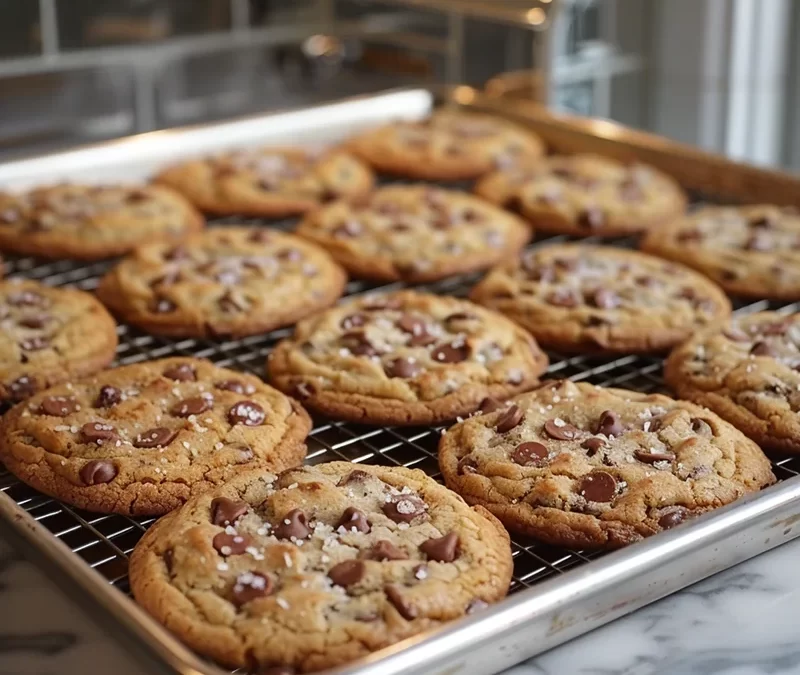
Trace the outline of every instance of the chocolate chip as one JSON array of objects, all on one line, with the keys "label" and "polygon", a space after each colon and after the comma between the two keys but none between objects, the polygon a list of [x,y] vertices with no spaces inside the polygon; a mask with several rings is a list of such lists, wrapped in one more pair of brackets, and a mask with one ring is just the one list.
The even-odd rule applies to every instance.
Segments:
[{"label": "chocolate chip", "polygon": [[116,406],[122,399],[122,392],[114,386],[106,385],[101,388],[93,405],[96,408],[106,408]]},{"label": "chocolate chip", "polygon": [[274,589],[274,585],[270,577],[264,574],[257,572],[245,572],[238,576],[232,590],[232,601],[239,607],[252,601],[270,595]]},{"label": "chocolate chip", "polygon": [[134,204],[143,202],[149,199],[149,194],[145,190],[141,189],[133,189],[126,195],[125,199],[126,203]]},{"label": "chocolate chip", "polygon": [[602,434],[609,436],[618,436],[622,434],[624,430],[619,416],[615,411],[607,410],[602,412],[599,419],[597,428],[595,433]]},{"label": "chocolate chip", "polygon": [[35,393],[36,389],[35,382],[27,375],[23,375],[10,383],[8,386],[9,392],[12,398],[16,400],[29,397]]},{"label": "chocolate chip", "polygon": [[367,533],[371,531],[371,526],[365,514],[357,508],[351,506],[346,509],[335,527],[342,527],[348,532],[356,531],[363,533]]},{"label": "chocolate chip", "polygon": [[713,429],[706,421],[699,418],[692,418],[691,422],[692,430],[696,433],[701,436],[709,437],[713,436]]},{"label": "chocolate chip", "polygon": [[229,534],[226,532],[220,532],[213,538],[212,543],[215,550],[223,556],[238,555],[245,553],[247,548],[251,545],[252,541],[248,535],[244,534]]},{"label": "chocolate chip", "polygon": [[232,406],[228,412],[228,420],[231,425],[241,424],[252,427],[262,425],[266,418],[266,414],[263,408],[258,404],[252,401],[241,401]]},{"label": "chocolate chip", "polygon": [[337,484],[339,486],[344,486],[350,484],[361,484],[370,478],[370,474],[362,470],[355,470],[350,472],[347,476],[342,477]]},{"label": "chocolate chip", "polygon": [[303,540],[310,536],[311,530],[308,526],[308,522],[307,517],[303,511],[299,509],[293,509],[287,514],[273,530],[275,536],[279,539],[286,539]]},{"label": "chocolate chip", "polygon": [[353,238],[358,236],[362,233],[363,228],[360,222],[353,220],[347,220],[332,231],[333,236],[337,238]]},{"label": "chocolate chip", "polygon": [[611,502],[616,492],[617,483],[615,478],[610,474],[604,471],[596,471],[583,477],[579,483],[578,492],[582,496],[588,501],[597,502]]},{"label": "chocolate chip", "polygon": [[212,499],[211,506],[211,521],[214,525],[223,526],[231,526],[235,524],[237,520],[247,513],[249,509],[247,502],[233,500],[223,497]]},{"label": "chocolate chip", "polygon": [[83,424],[80,431],[82,443],[92,443],[100,445],[106,441],[116,441],[118,437],[115,427],[109,424],[101,422],[91,422]]},{"label": "chocolate chip", "polygon": [[601,288],[594,291],[592,298],[593,304],[597,307],[603,309],[613,309],[619,306],[621,301],[620,297],[613,290]]},{"label": "chocolate chip", "polygon": [[458,535],[454,532],[450,532],[442,537],[428,539],[419,546],[420,551],[426,555],[429,560],[448,563],[453,561],[457,558],[460,543]]},{"label": "chocolate chip", "polygon": [[47,415],[59,417],[65,417],[79,409],[79,405],[74,397],[51,396],[43,399],[40,405],[40,413]]},{"label": "chocolate chip", "polygon": [[163,372],[164,376],[175,381],[196,381],[197,378],[195,370],[193,366],[187,363],[182,363],[169,368]]},{"label": "chocolate chip", "polygon": [[117,475],[117,469],[113,463],[105,460],[91,460],[84,465],[80,470],[79,475],[83,483],[88,486],[107,483],[111,482]]},{"label": "chocolate chip", "polygon": [[341,344],[353,354],[359,356],[365,356],[370,357],[378,355],[378,351],[363,331],[355,331],[344,334],[340,339]]},{"label": "chocolate chip", "polygon": [[148,448],[163,447],[169,445],[174,439],[179,432],[162,427],[156,427],[148,430],[139,434],[133,442],[134,447],[141,448]]},{"label": "chocolate chip", "polygon": [[384,587],[384,591],[389,601],[403,618],[407,620],[412,620],[418,616],[417,609],[408,603],[403,597],[401,587],[396,584],[388,584]]},{"label": "chocolate chip", "polygon": [[584,441],[581,445],[581,447],[588,450],[587,455],[589,457],[593,456],[601,449],[607,448],[607,443],[604,439],[593,437]]},{"label": "chocolate chip", "polygon": [[595,230],[601,228],[605,223],[605,215],[603,211],[596,207],[589,207],[578,213],[577,224],[581,227],[586,229]]},{"label": "chocolate chip", "polygon": [[675,509],[663,514],[658,521],[659,526],[663,529],[669,529],[678,525],[685,521],[690,515],[688,510],[683,507],[676,507]]},{"label": "chocolate chip", "polygon": [[266,244],[272,242],[274,239],[274,233],[265,228],[263,229],[253,229],[248,238],[248,241],[252,243]]},{"label": "chocolate chip", "polygon": [[488,608],[489,604],[484,601],[477,598],[470,601],[465,610],[467,615],[470,615]]},{"label": "chocolate chip", "polygon": [[45,327],[47,323],[51,321],[52,319],[51,315],[42,314],[38,315],[32,315],[20,318],[17,323],[24,328],[35,329],[41,329]]},{"label": "chocolate chip", "polygon": [[46,297],[36,292],[28,290],[22,291],[10,294],[7,299],[8,304],[18,307],[27,306],[43,307],[49,305],[49,302]]},{"label": "chocolate chip", "polygon": [[523,410],[516,405],[512,405],[502,413],[495,423],[495,428],[498,433],[505,433],[517,427],[523,420],[525,416]]},{"label": "chocolate chip", "polygon": [[579,436],[579,430],[574,426],[565,422],[559,418],[555,418],[545,422],[544,427],[545,433],[550,437],[556,440],[573,440]]},{"label": "chocolate chip", "polygon": [[401,357],[391,361],[386,365],[384,369],[388,377],[395,378],[410,379],[422,372],[422,368],[413,357]]},{"label": "chocolate chip", "polygon": [[51,345],[49,338],[41,336],[36,336],[24,340],[19,343],[20,348],[24,351],[39,351],[46,348]]},{"label": "chocolate chip", "polygon": [[470,348],[465,342],[453,342],[453,343],[442,345],[432,351],[431,356],[434,361],[445,363],[455,363],[462,362],[468,359],[470,355]]},{"label": "chocolate chip", "polygon": [[402,523],[408,523],[412,521],[417,517],[425,515],[427,507],[423,500],[415,495],[407,494],[392,495],[383,505],[382,509],[385,515],[395,522]]},{"label": "chocolate chip", "polygon": [[511,195],[503,204],[503,208],[509,211],[518,215],[523,215],[525,208],[524,202],[522,198],[518,195]]},{"label": "chocolate chip", "polygon": [[366,572],[366,567],[362,560],[347,560],[332,567],[328,572],[328,576],[334,584],[345,588],[355,584],[362,580]]},{"label": "chocolate chip", "polygon": [[459,475],[472,474],[477,472],[477,465],[475,459],[469,456],[466,456],[459,460],[457,467],[457,471]]},{"label": "chocolate chip", "polygon": [[549,457],[549,453],[545,445],[537,442],[525,442],[518,445],[511,454],[512,461],[522,466],[531,466],[538,467],[543,465]]},{"label": "chocolate chip", "polygon": [[483,413],[490,413],[498,410],[504,407],[504,403],[492,397],[485,397],[481,402],[479,406],[479,410]]},{"label": "chocolate chip", "polygon": [[343,330],[350,331],[355,328],[365,325],[368,319],[364,314],[357,313],[344,317],[340,323],[340,325]]},{"label": "chocolate chip", "polygon": [[377,297],[369,298],[362,306],[364,310],[369,311],[394,310],[402,308],[402,301],[398,298],[387,296],[382,297]]},{"label": "chocolate chip", "polygon": [[393,543],[387,540],[379,540],[369,549],[361,553],[361,558],[369,560],[380,561],[405,560],[409,558],[408,554],[394,545]]},{"label": "chocolate chip", "polygon": [[775,357],[779,355],[779,350],[765,341],[757,341],[752,347],[749,354],[760,356],[766,356]]},{"label": "chocolate chip", "polygon": [[414,316],[410,314],[403,314],[400,319],[397,320],[396,325],[402,331],[412,335],[421,335],[427,333],[427,327],[425,322],[422,318]]},{"label": "chocolate chip", "polygon": [[212,409],[214,401],[211,396],[204,396],[188,398],[178,402],[171,408],[171,414],[180,417],[188,417],[194,415],[198,415]]},{"label": "chocolate chip", "polygon": [[634,452],[635,456],[640,462],[651,464],[658,462],[665,461],[671,462],[676,458],[675,454],[671,452],[647,451],[638,449]]},{"label": "chocolate chip", "polygon": [[226,391],[230,391],[239,394],[251,394],[255,392],[255,388],[252,384],[243,382],[236,380],[227,380],[215,383],[215,388]]},{"label": "chocolate chip", "polygon": [[559,289],[552,292],[546,297],[546,301],[550,304],[555,306],[569,308],[573,308],[577,306],[581,303],[581,299],[575,291],[568,289]]},{"label": "chocolate chip", "polygon": [[756,216],[749,220],[749,224],[751,227],[768,229],[774,227],[777,223],[777,219],[772,216],[768,215],[763,215],[761,216]]},{"label": "chocolate chip", "polygon": [[173,312],[177,309],[177,305],[169,299],[162,296],[156,296],[153,300],[150,306],[151,310],[155,313],[161,314]]}]

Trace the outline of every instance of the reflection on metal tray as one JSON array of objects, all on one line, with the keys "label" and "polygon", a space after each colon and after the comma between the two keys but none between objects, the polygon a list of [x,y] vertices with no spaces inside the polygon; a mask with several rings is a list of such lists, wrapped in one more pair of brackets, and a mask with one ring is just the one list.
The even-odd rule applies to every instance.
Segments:
[{"label": "reflection on metal tray", "polygon": [[[773,461],[779,485],[649,540],[608,555],[553,548],[524,537],[513,537],[514,573],[510,598],[485,612],[398,645],[357,664],[331,671],[364,675],[493,673],[585,632],[689,584],[797,536],[796,528],[800,481],[788,480],[800,473],[800,457]],[[40,561],[68,580],[94,612],[110,613],[140,649],[170,665],[176,671],[221,672],[194,657],[128,601],[127,557],[152,520],[84,513],[39,494],[0,470],[0,525],[28,543]],[[156,133],[81,150],[0,167],[0,186],[23,186],[69,176],[73,180],[128,180],[144,178],[164,162],[187,156],[289,137],[308,143],[331,142],[361,128],[393,118],[424,116],[435,100],[425,89],[379,95],[309,110],[182,130]],[[705,188],[708,200],[736,193],[744,200],[753,189],[765,198],[783,202],[800,201],[800,180],[738,165],[605,123],[556,119],[538,107],[521,105],[510,112],[505,101],[504,112],[538,130],[557,150],[587,150],[620,156],[636,156],[665,168],[691,189]],[[309,439],[309,463],[338,460],[416,467],[439,478],[436,457],[439,428],[367,427],[318,419]],[[237,340],[177,340],[151,336],[122,325],[118,362],[124,364],[176,354],[191,354],[262,376],[266,354],[289,330]],[[664,390],[659,356],[587,357],[552,354],[549,375],[650,392]],[[91,291],[109,263],[42,262],[26,258],[8,261],[10,274],[35,278],[54,285],[72,284]],[[464,295],[477,277],[472,275],[425,286],[436,293]],[[459,87],[453,95],[477,108],[499,112],[498,103]],[[761,301],[737,306],[738,313],[778,307],[791,312],[796,307]],[[376,288],[361,282],[350,282],[348,295]],[[229,218],[212,221],[216,225],[245,222],[261,225],[263,221]],[[269,225],[290,228],[291,220]],[[632,240],[618,240],[615,245],[631,246]]]}]

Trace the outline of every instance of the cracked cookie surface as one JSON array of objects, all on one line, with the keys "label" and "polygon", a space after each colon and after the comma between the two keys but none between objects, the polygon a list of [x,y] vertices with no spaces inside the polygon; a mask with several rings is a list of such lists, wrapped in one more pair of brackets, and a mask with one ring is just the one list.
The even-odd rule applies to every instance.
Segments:
[{"label": "cracked cookie surface", "polygon": [[305,455],[304,440],[310,428],[310,420],[301,406],[255,377],[218,367],[202,359],[172,358],[115,368],[82,380],[52,387],[17,405],[0,420],[0,457],[8,469],[24,482],[38,490],[77,507],[97,512],[133,515],[156,515],[168,512],[193,495],[213,488],[247,469],[281,470],[301,462]]},{"label": "cracked cookie surface", "polygon": [[562,381],[549,383],[450,428],[440,440],[439,461],[447,486],[462,495],[468,503],[484,506],[512,530],[541,539],[551,544],[573,548],[617,548],[670,528],[694,516],[726,504],[775,482],[769,461],[755,443],[711,411],[661,395],[602,388],[585,383]]},{"label": "cracked cookie surface", "polygon": [[642,240],[642,248],[647,252],[691,266],[711,278],[729,293],[746,297],[791,300],[800,299],[800,216],[795,209],[766,205],[753,205],[740,207],[705,207],[654,232]]},{"label": "cracked cookie surface", "polygon": [[762,312],[734,318],[729,325],[701,332],[674,350],[665,364],[665,378],[669,386],[681,396],[709,408],[738,428],[765,449],[779,452],[800,453],[800,353],[800,314],[786,315],[773,312]]},{"label": "cracked cookie surface", "polygon": [[589,352],[622,353],[663,351],[682,341],[699,329],[724,322],[731,314],[730,302],[718,287],[702,275],[686,267],[651,256],[623,249],[575,244],[541,246],[528,251],[512,262],[492,270],[471,292],[470,299],[506,315],[531,332],[543,346],[566,352]]},{"label": "cracked cookie surface", "polygon": [[347,280],[344,272],[325,251],[299,237],[264,228],[225,227],[211,229],[187,239],[178,245],[158,243],[140,248],[110,271],[99,284],[98,296],[115,314],[149,332],[178,336],[241,336],[265,332],[290,324],[316,311],[330,306],[341,296]]},{"label": "cracked cookie surface", "polygon": [[22,400],[42,389],[74,377],[84,376],[104,368],[113,360],[118,342],[115,322],[105,309],[92,295],[76,289],[49,287],[34,281],[13,279],[0,283],[0,400]]},{"label": "cracked cookie surface", "polygon": [[462,499],[417,470],[336,462],[289,470],[277,477],[261,472],[248,472],[211,493],[198,497],[158,522],[144,535],[131,556],[130,577],[134,598],[152,615],[194,649],[230,667],[245,667],[257,672],[305,673],[343,664],[477,610],[505,596],[511,579],[512,561],[508,535],[496,519],[480,507],[470,508]]},{"label": "cracked cookie surface", "polygon": [[280,342],[268,359],[269,376],[275,385],[313,409],[334,418],[373,424],[426,424],[449,420],[473,412],[487,395],[503,399],[533,387],[548,361],[529,334],[504,317],[466,301],[410,291],[364,297],[341,305],[299,323],[292,338]]},{"label": "cracked cookie surface", "polygon": [[625,165],[611,159],[595,155],[551,156],[520,168],[499,171],[487,176],[479,182],[475,189],[477,194],[495,204],[500,205],[529,219],[537,231],[576,236],[623,236],[658,229],[666,223],[682,215],[686,207],[686,197],[674,180],[651,167],[643,165]]},{"label": "cracked cookie surface", "polygon": [[381,281],[395,281],[420,282],[438,280],[452,275],[483,269],[516,254],[532,236],[530,229],[522,220],[472,195],[424,185],[391,185],[377,190],[365,199],[354,202],[338,201],[311,214],[298,226],[297,233],[321,245],[354,276]]},{"label": "cracked cookie surface", "polygon": [[398,122],[371,130],[349,141],[348,146],[354,153],[379,171],[421,180],[454,180],[475,178],[498,168],[511,166],[544,155],[546,147],[538,136],[522,127],[494,116],[442,110],[421,121],[413,122]]},{"label": "cracked cookie surface", "polygon": [[183,197],[168,188],[156,186],[96,186],[66,184],[40,188],[24,193],[0,193],[0,249],[18,254],[49,258],[65,258],[92,260],[122,255],[140,245],[159,239],[176,241],[203,228],[205,220]]},{"label": "cracked cookie surface", "polygon": [[191,160],[168,168],[154,178],[157,183],[166,185],[178,191],[204,212],[219,215],[241,215],[277,218],[306,213],[322,204],[337,198],[353,198],[368,193],[372,188],[375,180],[371,170],[353,156],[341,151],[320,152],[298,148],[266,147],[261,149],[239,150],[216,156]]}]

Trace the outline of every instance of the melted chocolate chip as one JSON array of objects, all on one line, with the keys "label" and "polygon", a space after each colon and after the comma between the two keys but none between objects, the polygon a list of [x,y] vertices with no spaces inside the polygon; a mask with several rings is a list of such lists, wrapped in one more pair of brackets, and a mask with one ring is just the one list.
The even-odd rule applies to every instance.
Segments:
[{"label": "melted chocolate chip", "polygon": [[212,499],[211,506],[211,521],[214,525],[223,526],[231,526],[235,524],[237,520],[247,513],[249,509],[247,502],[233,500],[223,497]]},{"label": "melted chocolate chip", "polygon": [[7,385],[10,394],[13,399],[18,400],[29,397],[35,393],[36,389],[35,382],[27,375],[23,375]]},{"label": "melted chocolate chip", "polygon": [[311,534],[311,530],[308,526],[308,521],[307,517],[303,511],[299,509],[293,509],[287,514],[273,530],[275,536],[279,539],[287,539],[302,540],[307,538]]},{"label": "melted chocolate chip", "polygon": [[525,442],[518,445],[511,454],[512,461],[522,466],[530,466],[537,467],[541,466],[547,461],[549,454],[546,446],[537,442]]},{"label": "melted chocolate chip", "polygon": [[211,396],[205,396],[193,397],[180,401],[173,406],[170,413],[179,417],[189,417],[193,415],[197,415],[212,409],[214,400]]},{"label": "melted chocolate chip", "polygon": [[671,510],[661,516],[658,521],[659,526],[663,529],[670,529],[680,524],[690,517],[689,511],[683,507],[677,507],[673,510]]},{"label": "melted chocolate chip", "polygon": [[340,339],[341,344],[353,354],[359,356],[365,356],[370,357],[378,355],[378,351],[363,331],[355,331],[344,334]]},{"label": "melted chocolate chip", "polygon": [[353,470],[348,475],[341,478],[337,484],[339,486],[344,486],[350,484],[361,484],[370,478],[370,474],[362,470]]},{"label": "melted chocolate chip", "polygon": [[757,356],[767,356],[774,357],[779,356],[780,352],[777,348],[765,341],[758,341],[751,347],[750,353]]},{"label": "melted chocolate chip", "polygon": [[355,328],[365,325],[368,319],[364,314],[357,313],[344,317],[340,323],[340,325],[343,330],[350,331]]},{"label": "melted chocolate chip", "polygon": [[525,207],[523,199],[518,195],[513,195],[506,200],[503,204],[503,206],[506,210],[521,216],[524,213]]},{"label": "melted chocolate chip", "polygon": [[410,604],[403,596],[402,591],[400,586],[396,584],[388,584],[384,587],[384,591],[389,601],[403,618],[407,620],[412,620],[418,616],[417,609]]},{"label": "melted chocolate chip", "polygon": [[611,502],[615,495],[617,486],[616,479],[610,474],[604,471],[596,471],[583,477],[579,482],[578,491],[587,501],[598,502]]},{"label": "melted chocolate chip", "polygon": [[179,432],[163,427],[156,427],[148,430],[139,434],[133,442],[134,447],[141,448],[148,448],[163,447],[169,445],[174,439]]},{"label": "melted chocolate chip", "polygon": [[80,470],[79,475],[83,483],[88,486],[102,484],[111,482],[117,476],[117,470],[115,466],[112,462],[104,460],[91,460],[84,465]]},{"label": "melted chocolate chip", "polygon": [[34,329],[41,329],[45,327],[47,323],[51,321],[52,317],[50,315],[42,314],[37,315],[32,315],[20,318],[18,321],[19,325],[25,328]]},{"label": "melted chocolate chip", "polygon": [[635,457],[640,461],[644,463],[652,464],[663,461],[672,462],[676,458],[675,454],[671,452],[647,451],[639,449],[635,451]]},{"label": "melted chocolate chip", "polygon": [[252,384],[243,382],[236,380],[228,380],[215,383],[215,388],[225,391],[230,391],[239,394],[246,394],[248,395],[254,393],[256,388]]},{"label": "melted chocolate chip", "polygon": [[445,363],[455,363],[462,362],[468,359],[470,355],[470,347],[465,343],[454,343],[439,346],[432,351],[431,356],[434,361]]},{"label": "melted chocolate chip", "polygon": [[223,556],[238,555],[245,553],[247,548],[251,545],[252,541],[248,535],[244,534],[229,534],[226,532],[220,532],[213,538],[212,543],[215,550]]},{"label": "melted chocolate chip", "polygon": [[274,585],[270,577],[264,574],[257,572],[246,572],[238,576],[231,592],[231,600],[239,607],[252,601],[270,595],[274,589]]},{"label": "melted chocolate chip", "polygon": [[545,421],[544,428],[545,433],[551,438],[558,440],[574,440],[580,433],[578,429],[572,425],[564,422],[559,418]]},{"label": "melted chocolate chip", "polygon": [[394,545],[393,543],[387,540],[379,540],[368,550],[362,552],[361,557],[368,560],[381,561],[404,560],[409,558],[408,554]]},{"label": "melted chocolate chip", "polygon": [[548,294],[546,300],[549,304],[560,307],[569,308],[573,308],[577,306],[581,303],[581,299],[574,290],[566,289],[559,289]]},{"label": "melted chocolate chip", "polygon": [[396,326],[401,330],[412,335],[421,335],[428,332],[426,324],[422,318],[414,316],[410,314],[403,314],[400,319],[396,321]]},{"label": "melted chocolate chip", "polygon": [[422,368],[413,357],[401,357],[391,361],[385,366],[384,370],[389,377],[394,378],[410,379],[422,372]]},{"label": "melted chocolate chip", "polygon": [[454,561],[458,556],[460,542],[458,535],[454,532],[450,532],[442,537],[429,539],[418,546],[420,551],[426,555],[429,560],[448,563]]},{"label": "melted chocolate chip", "polygon": [[506,433],[517,427],[523,420],[525,416],[523,410],[516,405],[512,405],[504,411],[496,421],[495,428],[498,433]]},{"label": "melted chocolate chip", "polygon": [[101,422],[90,422],[85,424],[81,427],[80,434],[80,438],[83,443],[88,443],[101,444],[107,441],[116,441],[118,437],[115,427],[109,424]]},{"label": "melted chocolate chip", "polygon": [[115,387],[108,385],[104,385],[100,390],[94,404],[94,408],[106,408],[116,406],[122,399],[122,394],[120,390]]},{"label": "melted chocolate chip", "polygon": [[596,433],[608,436],[618,436],[622,434],[624,430],[619,416],[615,411],[607,410],[601,413],[596,431]]},{"label": "melted chocolate chip", "polygon": [[187,363],[182,363],[169,368],[163,372],[164,376],[175,381],[196,381],[196,373],[194,367]]},{"label": "melted chocolate chip", "polygon": [[40,405],[40,413],[47,415],[59,417],[65,417],[79,409],[80,407],[75,398],[71,397],[55,396],[51,396],[43,399]]},{"label": "melted chocolate chip", "polygon": [[332,567],[328,572],[328,576],[335,585],[345,587],[351,586],[362,580],[366,571],[366,567],[362,560],[347,560]]},{"label": "melted chocolate chip", "polygon": [[595,455],[598,451],[607,447],[607,442],[603,439],[597,437],[593,437],[584,441],[581,445],[582,448],[587,449],[587,456],[591,457]]},{"label": "melted chocolate chip", "polygon": [[262,425],[266,418],[266,414],[263,408],[258,404],[252,401],[247,400],[245,401],[240,401],[230,408],[227,416],[228,420],[231,425],[241,424],[252,427]]},{"label": "melted chocolate chip", "polygon": [[357,508],[351,506],[346,509],[335,527],[343,527],[347,532],[355,531],[363,533],[367,533],[371,531],[371,526],[365,514]]},{"label": "melted chocolate chip", "polygon": [[580,227],[591,230],[596,230],[602,227],[605,223],[605,215],[603,211],[596,207],[589,207],[580,212],[577,219],[577,223]]},{"label": "melted chocolate chip", "polygon": [[383,504],[382,509],[385,515],[395,522],[402,523],[409,523],[419,516],[425,515],[427,507],[423,500],[416,495],[406,494],[393,495]]}]

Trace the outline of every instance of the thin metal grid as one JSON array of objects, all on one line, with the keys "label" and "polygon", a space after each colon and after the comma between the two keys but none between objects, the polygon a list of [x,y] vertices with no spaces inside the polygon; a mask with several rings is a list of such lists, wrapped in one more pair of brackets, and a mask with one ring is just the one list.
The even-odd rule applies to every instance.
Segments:
[{"label": "thin metal grid", "polygon": [[[21,483],[0,464],[0,489],[114,586],[129,594],[127,571],[128,557],[142,535],[156,519],[94,514],[76,509],[41,494]],[[307,462],[311,464],[335,460],[403,466],[421,469],[439,481],[437,447],[442,427],[375,427],[317,419],[308,440]],[[115,366],[176,355],[190,355],[209,359],[219,365],[263,376],[267,355],[277,342],[291,333],[291,328],[236,340],[174,339],[150,335],[122,324],[118,330],[120,341]],[[548,376],[648,392],[667,392],[661,374],[663,359],[657,356],[626,356],[608,357],[571,355],[549,352],[550,362]],[[514,574],[510,589],[512,593],[583,565],[600,556],[602,552],[570,550],[550,546],[516,534],[512,539]],[[54,286],[69,285],[92,291],[110,262],[86,264],[67,261],[50,262],[26,258],[6,260],[8,275],[35,279]],[[432,292],[460,296],[465,295],[480,275],[472,274],[419,287]],[[766,310],[797,311],[799,303],[756,302],[734,303],[737,315]],[[773,458],[773,469],[780,480],[800,474],[800,457]],[[369,291],[398,289],[400,284],[376,286],[354,281],[348,284],[346,295],[354,295]],[[228,218],[211,221],[211,225],[242,224],[267,225],[256,219]],[[533,246],[567,240],[563,236],[536,240]],[[283,221],[269,226],[291,230],[294,221]],[[623,239],[612,243],[629,248],[633,241]]]}]

